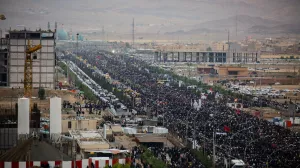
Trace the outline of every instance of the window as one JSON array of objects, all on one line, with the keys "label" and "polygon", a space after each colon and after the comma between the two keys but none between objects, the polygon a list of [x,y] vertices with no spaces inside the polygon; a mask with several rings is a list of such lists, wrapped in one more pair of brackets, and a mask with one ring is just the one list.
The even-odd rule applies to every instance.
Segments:
[{"label": "window", "polygon": [[238,75],[238,71],[228,71],[228,74],[231,75]]},{"label": "window", "polygon": [[72,127],[72,122],[70,121],[68,121],[68,128],[71,129]]}]

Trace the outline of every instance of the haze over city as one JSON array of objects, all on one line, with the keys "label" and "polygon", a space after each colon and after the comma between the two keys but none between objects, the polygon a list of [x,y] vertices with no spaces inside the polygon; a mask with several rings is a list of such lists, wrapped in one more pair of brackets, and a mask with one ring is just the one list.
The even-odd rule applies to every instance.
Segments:
[{"label": "haze over city", "polygon": [[5,29],[17,29],[23,25],[29,29],[46,28],[48,22],[52,23],[52,28],[54,28],[54,22],[58,21],[58,27],[69,31],[85,33],[94,33],[91,38],[100,38],[103,27],[110,39],[118,39],[129,40],[132,32],[132,20],[135,19],[135,31],[137,38],[140,37],[152,39],[156,38],[161,39],[177,39],[179,37],[187,39],[194,38],[198,38],[202,40],[209,39],[223,40],[227,38],[227,31],[229,29],[234,39],[240,39],[246,36],[260,37],[261,36],[277,36],[289,34],[299,35],[300,31],[300,21],[298,17],[300,13],[298,9],[300,5],[300,1],[296,0],[128,0],[130,1],[118,0],[105,1],[97,0],[88,0],[84,1],[78,0],[25,0],[21,1],[13,0],[1,0],[0,11],[6,15],[8,19],[1,24],[0,28]]},{"label": "haze over city", "polygon": [[0,0],[0,168],[162,168],[300,168],[300,0]]}]

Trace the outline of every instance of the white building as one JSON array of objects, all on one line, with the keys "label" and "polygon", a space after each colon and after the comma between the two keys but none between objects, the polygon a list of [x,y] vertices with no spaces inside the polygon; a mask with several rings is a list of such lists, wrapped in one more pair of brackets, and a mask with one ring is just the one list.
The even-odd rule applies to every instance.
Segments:
[{"label": "white building", "polygon": [[33,60],[33,87],[36,88],[40,87],[51,88],[55,88],[55,66],[56,62],[55,47],[55,32],[47,31],[28,31],[24,30],[18,31],[9,31],[9,47],[8,45],[9,53],[9,76],[8,78],[10,87],[24,87],[23,80],[24,82],[24,71],[25,51],[28,44],[28,39],[33,46],[41,44],[43,48],[37,51],[37,59]]}]

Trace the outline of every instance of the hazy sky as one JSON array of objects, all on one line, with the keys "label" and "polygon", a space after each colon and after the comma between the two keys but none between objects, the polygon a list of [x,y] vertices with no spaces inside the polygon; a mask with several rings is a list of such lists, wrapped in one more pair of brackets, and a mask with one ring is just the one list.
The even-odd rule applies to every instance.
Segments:
[{"label": "hazy sky", "polygon": [[159,31],[163,32],[189,29],[190,27],[207,21],[223,19],[237,15],[246,15],[279,21],[285,24],[289,24],[299,20],[300,12],[300,0],[0,0],[0,13],[6,14],[7,20],[0,22],[0,28],[17,28],[17,25],[23,25],[35,29],[40,26],[43,28],[47,28],[47,22],[50,21],[52,29],[54,26],[54,22],[58,21],[60,27],[62,23],[66,29],[76,31],[92,31],[101,30],[103,25],[107,31],[115,32],[123,34],[130,33],[133,16],[135,18],[136,28],[137,32],[153,33]]}]

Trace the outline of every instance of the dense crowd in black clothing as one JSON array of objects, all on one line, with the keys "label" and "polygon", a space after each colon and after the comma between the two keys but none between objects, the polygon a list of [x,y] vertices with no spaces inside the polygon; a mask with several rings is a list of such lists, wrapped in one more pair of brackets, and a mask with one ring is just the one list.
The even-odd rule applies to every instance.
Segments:
[{"label": "dense crowd in black clothing", "polygon": [[[186,148],[178,148],[174,147],[170,148],[164,147],[166,148],[151,147],[147,149],[149,150],[153,153],[155,157],[161,160],[166,164],[168,168],[183,168],[181,167],[188,168],[204,168],[204,166],[192,155],[190,150]],[[154,167],[150,164],[148,164],[144,162],[141,156],[144,151],[144,149],[137,147],[133,147],[132,152],[131,150],[132,156],[131,160],[133,160],[132,164],[133,166],[131,167],[139,167],[143,164],[143,167]],[[141,161],[139,166],[139,163],[136,163],[135,159],[140,159]]]},{"label": "dense crowd in black clothing", "polygon": [[184,167],[189,168],[204,168],[204,166],[197,160],[195,158],[191,153],[191,151],[187,148],[175,148],[177,147],[170,148],[166,148],[168,147],[163,148],[151,147],[150,149],[156,157],[161,159],[162,160],[166,163],[168,168],[180,168]]},{"label": "dense crowd in black clothing", "polygon": [[[216,146],[217,162],[223,162],[225,157],[227,159],[234,158],[241,159],[251,166],[256,167],[274,167],[288,168],[300,166],[300,136],[296,133],[267,121],[259,119],[241,111],[237,111],[230,108],[225,104],[229,101],[233,101],[234,97],[223,96],[221,100],[215,99],[215,91],[209,94],[208,98],[201,101],[202,106],[198,109],[191,106],[191,102],[200,100],[200,95],[184,87],[178,87],[178,81],[170,76],[156,73],[152,68],[142,61],[131,58],[120,58],[116,56],[112,57],[103,55],[100,60],[94,55],[86,53],[83,50],[81,54],[91,64],[96,66],[105,73],[109,73],[112,78],[120,82],[141,94],[142,104],[134,108],[140,113],[144,113],[144,107],[146,104],[153,114],[157,116],[159,115],[163,116],[164,122],[164,126],[168,128],[170,132],[182,139],[189,139],[188,142],[195,137],[198,147],[202,149],[211,156],[212,154],[212,146],[213,132],[220,132],[224,133],[225,126],[231,130],[225,135],[216,135]],[[170,86],[158,84],[156,81],[163,78],[170,80]],[[191,155],[187,155],[188,160],[194,160]],[[126,106],[131,106],[130,101]],[[86,65],[78,63],[82,67]]]}]

